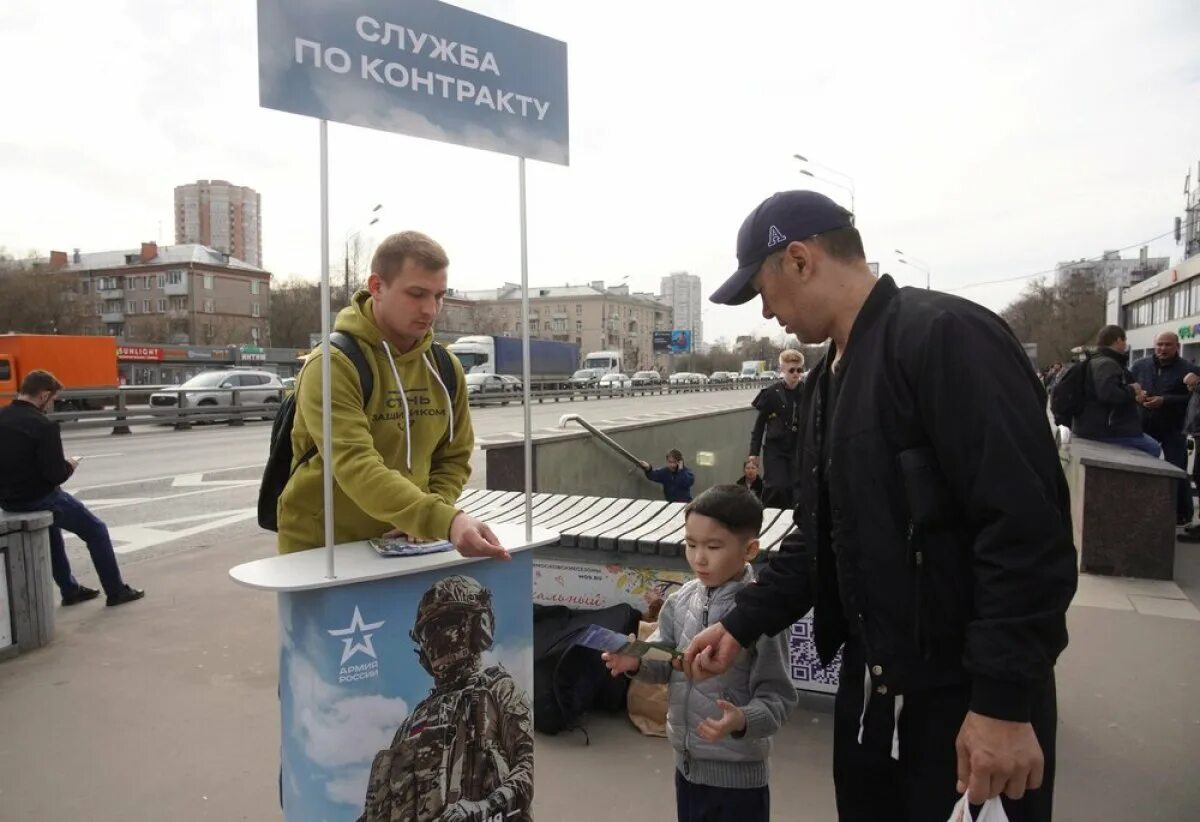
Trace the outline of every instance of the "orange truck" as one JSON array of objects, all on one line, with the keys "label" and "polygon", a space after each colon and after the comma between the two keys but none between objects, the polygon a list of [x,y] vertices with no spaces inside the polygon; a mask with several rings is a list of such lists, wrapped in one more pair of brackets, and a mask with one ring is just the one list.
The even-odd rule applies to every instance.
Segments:
[{"label": "orange truck", "polygon": [[[52,372],[67,390],[107,390],[116,393],[119,383],[116,338],[107,336],[41,335],[34,334],[0,334],[0,406],[8,405],[26,375],[31,371],[39,369]],[[58,400],[57,408],[101,409],[109,398],[97,397]]]}]

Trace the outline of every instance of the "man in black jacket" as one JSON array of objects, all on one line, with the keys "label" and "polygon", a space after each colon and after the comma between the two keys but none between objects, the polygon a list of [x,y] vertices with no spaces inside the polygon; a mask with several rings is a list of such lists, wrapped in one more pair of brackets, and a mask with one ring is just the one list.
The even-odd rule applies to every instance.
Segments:
[{"label": "man in black jacket", "polygon": [[830,351],[805,379],[798,527],[754,583],[739,593],[736,610],[694,638],[685,655],[685,669],[695,678],[725,670],[758,636],[784,630],[813,607],[817,650],[826,664],[845,647],[835,711],[834,778],[841,820],[943,820],[963,791],[974,805],[1001,794],[1011,822],[1051,819],[1056,709],[1053,665],[1067,642],[1065,615],[1078,579],[1066,484],[1045,412],[1046,394],[1020,344],[1000,318],[974,303],[928,290],[898,289],[890,278],[872,276],[851,214],[818,193],[797,190],[773,195],[748,216],[738,235],[739,269],[710,299],[736,305],[761,295],[764,318],[775,318],[804,343],[832,340]]},{"label": "man in black jacket", "polygon": [[65,458],[58,424],[48,419],[45,412],[63,386],[51,373],[37,369],[26,375],[12,404],[0,410],[0,508],[14,512],[51,511],[54,523],[49,530],[52,575],[61,592],[63,606],[72,606],[99,596],[99,591],[80,585],[73,576],[66,553],[62,533],[63,528],[84,540],[107,597],[107,605],[116,606],[143,598],[144,592],[123,583],[107,527],[76,498],[58,487],[70,478],[78,464],[78,460]]},{"label": "man in black jacket", "polygon": [[1072,434],[1083,438],[1101,441],[1138,449],[1157,459],[1163,452],[1158,442],[1144,433],[1139,415],[1139,405],[1147,395],[1127,369],[1129,358],[1126,333],[1120,326],[1111,325],[1103,328],[1097,335],[1097,349],[1081,367],[1086,369],[1084,376],[1084,409],[1071,423]]},{"label": "man in black jacket", "polygon": [[[781,380],[761,390],[751,403],[758,413],[752,431],[749,456],[765,474],[762,502],[766,507],[786,509],[794,507],[793,490],[797,477],[797,441],[801,423],[799,402],[804,362],[802,353],[793,349],[786,349],[779,354]],[[758,462],[765,449],[764,461]]]},{"label": "man in black jacket", "polygon": [[[1190,393],[1184,381],[1188,374],[1198,373],[1197,367],[1179,357],[1180,343],[1178,335],[1173,332],[1163,332],[1156,336],[1153,355],[1140,359],[1131,366],[1133,376],[1146,392],[1141,402],[1141,420],[1144,433],[1161,444],[1165,460],[1187,472],[1188,460],[1187,439],[1183,432],[1183,424]],[[1177,481],[1177,525],[1189,525],[1194,515],[1190,480],[1185,479]]]}]

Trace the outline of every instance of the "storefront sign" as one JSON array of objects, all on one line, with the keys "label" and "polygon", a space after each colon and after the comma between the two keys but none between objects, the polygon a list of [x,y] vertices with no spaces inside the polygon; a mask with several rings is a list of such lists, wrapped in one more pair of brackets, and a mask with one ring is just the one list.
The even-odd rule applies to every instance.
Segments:
[{"label": "storefront sign", "polygon": [[117,346],[117,355],[119,360],[132,361],[161,361],[163,358],[163,349],[153,346]]}]

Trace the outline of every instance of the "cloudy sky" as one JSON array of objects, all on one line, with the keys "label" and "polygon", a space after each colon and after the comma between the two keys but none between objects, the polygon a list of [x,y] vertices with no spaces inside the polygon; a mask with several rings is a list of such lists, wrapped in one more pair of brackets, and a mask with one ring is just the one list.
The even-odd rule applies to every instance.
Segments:
[{"label": "cloudy sky", "polygon": [[[1055,262],[1131,245],[1170,231],[1183,203],[1184,174],[1200,160],[1200,9],[1193,0],[1011,0],[1005,3],[870,0],[841,4],[755,0],[711,6],[679,2],[463,0],[460,5],[569,43],[571,166],[529,164],[530,282],[534,285],[627,280],[634,289],[657,291],[660,276],[676,269],[700,274],[708,291],[733,269],[735,233],[746,212],[773,191],[811,185],[846,203],[843,190],[799,175],[795,152],[852,176],[869,257],[906,284],[924,284],[924,275],[895,261],[898,247],[930,263],[934,285],[1001,309],[1025,282],[976,285],[1050,269]],[[263,195],[264,264],[278,276],[316,278],[320,269],[317,122],[258,107],[256,5],[250,0],[59,0],[8,0],[0,5],[0,73],[5,79],[5,115],[0,137],[0,244],[12,252],[130,247],[150,238],[172,243],[173,186],[201,178],[219,178],[254,187]],[[418,227],[444,242],[450,254],[452,286],[475,289],[519,278],[516,159],[342,124],[331,127],[331,232],[334,249],[382,202],[384,231]],[[705,309],[706,338],[744,333],[762,323],[756,307]],[[1151,244],[1151,254],[1177,257],[1180,250],[1169,236]]]}]

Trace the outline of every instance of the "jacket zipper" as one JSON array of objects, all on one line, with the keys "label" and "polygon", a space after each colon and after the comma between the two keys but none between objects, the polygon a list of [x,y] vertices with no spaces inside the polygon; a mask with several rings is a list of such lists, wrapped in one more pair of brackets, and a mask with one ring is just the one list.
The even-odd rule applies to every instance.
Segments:
[{"label": "jacket zipper", "polygon": [[923,616],[923,574],[924,556],[923,551],[915,547],[915,523],[910,519],[908,525],[907,533],[908,551],[914,570],[915,601],[914,608],[914,641],[918,651],[922,656],[926,656],[923,644],[922,626]]},{"label": "jacket zipper", "polygon": [[[689,718],[690,697],[694,686],[693,682],[689,679],[684,701],[684,732],[683,768],[685,777],[690,774],[690,750],[689,743],[691,735],[691,728]],[[705,599],[702,614],[702,630],[708,627],[711,594],[706,587],[704,595]]]}]

